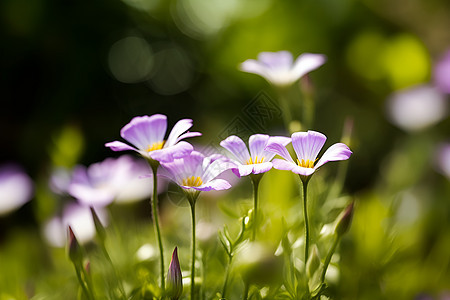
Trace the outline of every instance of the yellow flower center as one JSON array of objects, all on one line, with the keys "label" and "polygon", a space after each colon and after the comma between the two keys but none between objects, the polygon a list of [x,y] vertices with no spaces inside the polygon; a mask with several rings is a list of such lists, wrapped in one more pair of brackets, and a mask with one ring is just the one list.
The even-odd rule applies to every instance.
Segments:
[{"label": "yellow flower center", "polygon": [[201,186],[203,183],[201,177],[198,177],[193,176],[186,178],[182,180],[182,185],[186,186],[195,187]]},{"label": "yellow flower center", "polygon": [[315,161],[307,159],[306,162],[303,158],[301,161],[298,159],[297,160],[298,166],[306,168],[313,168],[314,166]]},{"label": "yellow flower center", "polygon": [[146,151],[149,152],[156,150],[159,150],[163,148],[165,141],[160,141],[162,142],[156,142],[150,145],[150,143],[147,147]]},{"label": "yellow flower center", "polygon": [[253,164],[257,164],[265,162],[264,161],[265,157],[261,157],[258,161],[258,157],[257,155],[253,161],[251,157],[246,161],[247,166],[248,165]]}]

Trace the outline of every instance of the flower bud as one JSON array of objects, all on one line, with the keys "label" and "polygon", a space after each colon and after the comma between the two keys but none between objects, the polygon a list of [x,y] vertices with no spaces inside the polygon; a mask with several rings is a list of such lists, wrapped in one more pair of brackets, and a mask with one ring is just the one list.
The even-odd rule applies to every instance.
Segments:
[{"label": "flower bud", "polygon": [[353,202],[348,205],[337,224],[335,229],[335,233],[340,237],[346,233],[349,229],[352,220],[354,203]]},{"label": "flower bud", "polygon": [[104,242],[106,238],[106,231],[93,207],[90,207],[91,212],[93,219],[96,231],[97,234],[101,242],[104,243]]},{"label": "flower bud", "polygon": [[166,290],[167,296],[172,300],[178,300],[182,294],[183,288],[182,279],[182,275],[177,252],[177,246],[175,248],[172,255],[172,259],[169,268],[167,276],[167,285]]},{"label": "flower bud", "polygon": [[68,227],[68,251],[69,259],[75,264],[81,264],[83,257],[81,246],[76,238],[72,229],[69,225]]}]

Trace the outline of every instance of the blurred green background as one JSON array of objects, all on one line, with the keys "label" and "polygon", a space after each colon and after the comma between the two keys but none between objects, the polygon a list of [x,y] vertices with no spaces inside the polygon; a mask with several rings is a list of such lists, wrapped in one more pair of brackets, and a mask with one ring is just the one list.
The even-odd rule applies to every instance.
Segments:
[{"label": "blurred green background", "polygon": [[[450,47],[450,2],[445,0],[277,0],[91,0],[3,0],[0,4],[0,94],[1,162],[16,162],[23,166],[35,183],[35,195],[32,201],[10,215],[0,217],[0,299],[44,298],[59,284],[76,286],[72,270],[62,249],[48,249],[41,237],[40,225],[59,207],[46,186],[50,170],[56,166],[71,168],[76,164],[90,164],[115,155],[103,143],[119,139],[119,130],[134,116],[160,113],[168,115],[169,128],[180,118],[193,118],[193,130],[202,132],[203,136],[192,141],[196,146],[216,145],[237,127],[245,136],[255,132],[254,120],[247,109],[263,96],[277,104],[277,95],[268,83],[258,76],[239,71],[237,65],[263,51],[289,50],[295,57],[304,52],[323,53],[328,59],[325,65],[310,74],[316,102],[315,129],[328,135],[327,146],[340,140],[345,120],[351,118],[354,124],[350,146],[354,153],[349,162],[343,194],[357,202],[354,222],[350,234],[340,243],[340,279],[331,285],[336,299],[414,299],[426,294],[436,299],[450,287],[450,180],[436,171],[435,152],[437,145],[450,139],[450,119],[445,118],[421,130],[404,130],[392,124],[388,119],[387,99],[397,91],[421,84],[433,84],[433,66]],[[261,196],[270,211],[276,208],[277,198],[283,192],[285,209],[300,217],[299,191],[294,175],[273,171],[263,181],[273,184]],[[219,202],[250,203],[250,183],[241,178],[243,183],[229,194],[219,196]],[[269,115],[255,128],[261,133],[286,134],[280,114]],[[186,214],[171,224],[189,224],[188,211],[178,209],[164,196],[161,201],[166,224],[171,214]],[[317,177],[317,190],[326,189],[328,182],[333,180],[337,167],[332,166]],[[112,210],[120,224],[128,224],[127,218]],[[324,217],[328,223],[334,220],[335,214]],[[205,208],[207,215],[218,208]],[[135,214],[139,209],[134,208],[126,213]],[[222,222],[237,223],[223,217]],[[208,202],[209,195],[199,202]]]}]

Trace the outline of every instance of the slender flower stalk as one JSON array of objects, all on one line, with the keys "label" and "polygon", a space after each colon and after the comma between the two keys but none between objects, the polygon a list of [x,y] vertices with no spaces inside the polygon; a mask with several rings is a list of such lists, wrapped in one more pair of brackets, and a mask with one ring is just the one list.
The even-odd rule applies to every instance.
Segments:
[{"label": "slender flower stalk", "polygon": [[230,189],[231,185],[226,180],[217,178],[221,173],[236,166],[227,159],[219,155],[214,155],[206,157],[198,151],[194,151],[189,155],[168,163],[161,163],[167,173],[166,176],[168,177],[183,189],[191,208],[192,231],[191,250],[191,300],[196,299],[195,282],[196,239],[196,224],[195,205],[199,196],[200,192],[205,191]]},{"label": "slender flower stalk", "polygon": [[321,133],[313,131],[307,132],[297,132],[292,134],[292,144],[297,157],[295,163],[285,146],[275,143],[269,144],[266,149],[279,155],[284,159],[274,159],[273,164],[274,168],[282,170],[288,170],[298,174],[303,184],[303,206],[305,229],[305,262],[307,261],[309,252],[310,237],[308,216],[307,209],[307,186],[311,177],[318,168],[330,161],[338,161],[348,159],[352,153],[348,146],[342,143],[337,143],[328,148],[316,164],[317,157],[326,140],[326,136]]},{"label": "slender flower stalk", "polygon": [[193,196],[192,201],[190,201],[191,213],[191,223],[192,221],[191,227],[192,231],[191,248],[191,296],[191,300],[195,299],[195,268],[196,246],[196,226],[195,209],[195,205],[196,197],[198,197],[198,193],[197,192],[197,196]]},{"label": "slender flower stalk", "polygon": [[154,226],[155,236],[157,238],[160,255],[160,263],[161,285],[162,290],[164,295],[165,287],[165,282],[164,275],[165,271],[164,264],[164,247],[162,241],[160,228],[159,221],[158,206],[157,179],[158,181],[157,171],[160,164],[155,161],[151,161],[150,164],[152,170],[153,176],[153,196],[150,202],[152,208],[153,222]]},{"label": "slender flower stalk", "polygon": [[253,211],[253,224],[252,239],[250,240],[254,241],[256,238],[257,231],[259,223],[258,206],[258,195],[259,183],[262,177],[262,175],[258,176],[253,174],[251,176],[253,187],[254,206]]},{"label": "slender flower stalk", "polygon": [[304,250],[305,256],[305,262],[308,260],[309,254],[310,236],[309,223],[307,205],[307,191],[308,181],[310,180],[302,180],[303,186],[303,209],[305,228],[305,252]]},{"label": "slender flower stalk", "polygon": [[291,139],[287,137],[277,136],[270,136],[262,134],[256,134],[249,137],[249,147],[246,146],[242,139],[234,135],[230,136],[219,144],[231,153],[233,163],[237,166],[231,169],[238,177],[250,175],[252,181],[253,187],[254,208],[253,209],[253,229],[252,240],[255,240],[259,221],[258,202],[258,190],[260,181],[265,172],[269,171],[273,166],[271,161],[275,154],[273,152],[265,150],[266,146],[272,143],[276,143],[285,146],[291,142]]}]

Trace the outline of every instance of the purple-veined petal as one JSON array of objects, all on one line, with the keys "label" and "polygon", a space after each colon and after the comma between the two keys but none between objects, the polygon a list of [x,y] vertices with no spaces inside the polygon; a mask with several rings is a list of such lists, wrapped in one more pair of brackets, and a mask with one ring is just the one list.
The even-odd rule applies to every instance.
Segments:
[{"label": "purple-veined petal", "polygon": [[[276,136],[271,136],[268,141],[267,144],[267,145],[272,144],[278,144],[285,147],[286,146],[291,142],[291,138],[290,137]],[[266,162],[271,161],[276,154],[275,152],[264,150],[263,155],[265,158],[265,160]]]},{"label": "purple-veined petal", "polygon": [[181,142],[169,147],[158,150],[155,150],[148,153],[149,157],[160,162],[169,162],[174,160],[175,159],[184,157],[190,154],[193,150],[193,146],[185,141],[181,141]]},{"label": "purple-veined petal", "polygon": [[280,51],[278,52],[263,52],[259,53],[258,57],[258,61],[262,62],[265,66],[272,70],[283,70],[288,71],[291,67],[293,63],[293,58],[292,54],[288,51]]},{"label": "purple-veined petal", "polygon": [[271,163],[273,162],[264,162],[262,163],[250,165],[253,166],[253,170],[252,172],[253,174],[257,174],[264,173],[272,169],[273,164]]},{"label": "purple-veined petal", "polygon": [[316,169],[312,168],[305,168],[301,167],[294,163],[279,159],[274,159],[272,162],[274,168],[280,170],[284,170],[291,171],[294,173],[306,176],[308,176],[314,173]]},{"label": "purple-veined petal", "polygon": [[259,160],[260,159],[264,156],[264,149],[267,144],[269,137],[268,135],[260,134],[257,134],[250,136],[249,141],[250,156],[254,161],[257,156]]},{"label": "purple-veined petal", "polygon": [[245,144],[242,140],[242,139],[236,136],[233,135],[220,142],[220,145],[226,149],[234,155],[240,163],[244,163],[250,159],[249,151],[248,150]]},{"label": "purple-veined petal", "polygon": [[253,170],[253,166],[251,165],[242,164],[238,166],[237,171],[236,173],[234,170],[233,168],[233,171],[238,177],[241,177],[249,175]]},{"label": "purple-veined petal", "polygon": [[321,133],[313,131],[306,132],[297,132],[292,134],[292,144],[295,151],[299,160],[305,160],[315,161],[317,156],[324,144],[326,140],[326,136]]},{"label": "purple-veined petal", "polygon": [[295,164],[285,146],[281,145],[277,143],[271,143],[264,149],[266,150],[274,153],[284,158],[286,161],[291,162]]},{"label": "purple-veined petal", "polygon": [[203,178],[201,179],[205,182],[212,180],[227,170],[231,169],[236,167],[236,165],[230,161],[220,160],[221,159],[213,161],[211,164],[208,165],[204,171]]},{"label": "purple-veined petal", "polygon": [[133,118],[129,123],[122,128],[121,133],[122,138],[123,138],[131,143],[139,149],[144,150],[155,143],[163,141],[167,128],[167,117],[160,114],[156,114],[151,116],[142,116]]},{"label": "purple-veined petal", "polygon": [[293,67],[292,72],[292,77],[294,77],[298,79],[311,71],[316,69],[322,65],[326,62],[326,56],[321,54],[305,53],[299,56],[296,60]]},{"label": "purple-veined petal", "polygon": [[201,191],[221,190],[225,190],[231,188],[231,184],[227,181],[223,179],[214,179],[198,187],[192,187],[193,189]]},{"label": "purple-veined petal", "polygon": [[200,136],[203,134],[199,132],[187,132],[181,135],[177,138],[176,143],[177,143],[182,140],[188,138],[193,137]]},{"label": "purple-veined petal", "polygon": [[169,135],[165,144],[168,147],[173,146],[177,141],[180,136],[190,128],[193,126],[193,121],[190,119],[182,119],[177,122],[172,129]]},{"label": "purple-veined petal", "polygon": [[109,147],[111,150],[116,151],[125,151],[129,150],[138,151],[137,149],[126,144],[122,142],[118,141],[114,141],[105,144],[105,147]]},{"label": "purple-veined petal", "polygon": [[336,143],[328,148],[315,166],[316,169],[320,167],[326,163],[330,161],[335,161],[346,160],[351,156],[352,152],[347,145],[346,145],[342,143]]},{"label": "purple-veined petal", "polygon": [[292,161],[292,162],[281,159],[273,159],[272,163],[274,168],[280,170],[284,170],[291,171],[297,167],[299,166],[296,164]]},{"label": "purple-veined petal", "polygon": [[297,174],[305,176],[309,176],[313,174],[314,173],[316,169],[314,168],[306,168],[298,166],[291,171]]}]

